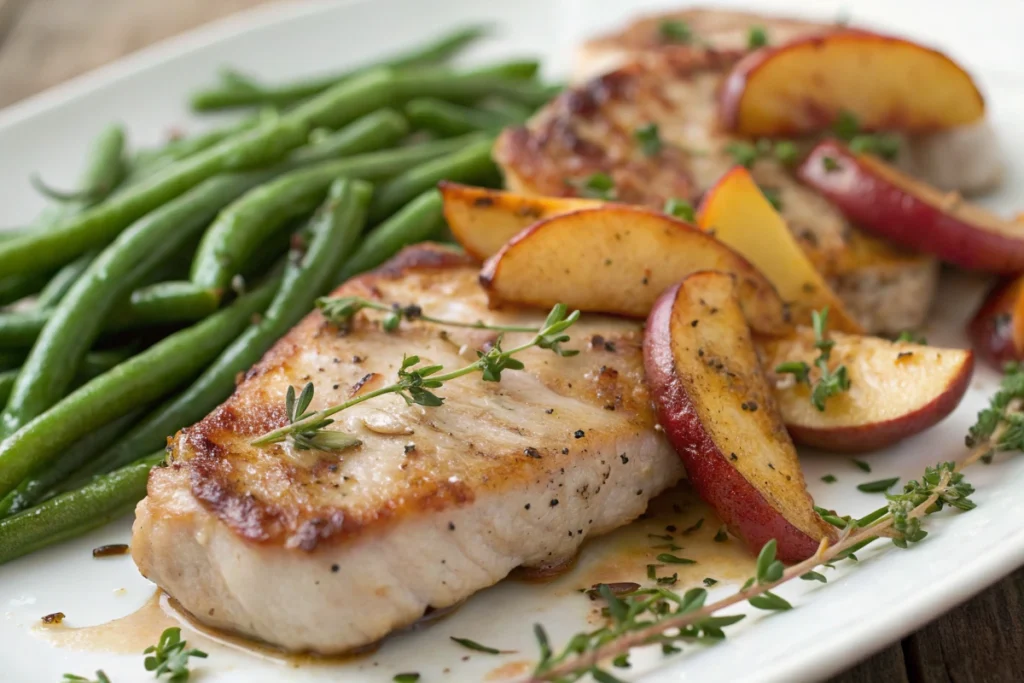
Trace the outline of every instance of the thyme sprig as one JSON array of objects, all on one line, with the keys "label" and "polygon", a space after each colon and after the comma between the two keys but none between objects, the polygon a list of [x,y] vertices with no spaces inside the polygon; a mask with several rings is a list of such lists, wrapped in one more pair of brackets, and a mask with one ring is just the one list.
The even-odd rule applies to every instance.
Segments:
[{"label": "thyme sprig", "polygon": [[812,325],[815,338],[814,346],[819,350],[819,357],[813,362],[819,373],[818,379],[812,383],[810,376],[811,367],[804,361],[791,361],[780,364],[775,368],[775,372],[781,374],[792,374],[798,383],[803,383],[812,387],[810,398],[812,404],[820,411],[825,412],[826,402],[829,398],[849,389],[850,383],[846,366],[841,364],[832,371],[829,367],[829,362],[835,341],[827,338],[826,333],[828,314],[828,306],[820,311],[812,311]]},{"label": "thyme sprig", "polygon": [[578,354],[577,350],[563,348],[563,344],[571,339],[564,332],[580,318],[579,310],[569,314],[564,304],[556,304],[540,328],[529,328],[535,335],[529,342],[507,350],[503,349],[501,336],[485,351],[477,351],[477,360],[462,368],[441,374],[443,365],[420,365],[420,356],[404,356],[398,372],[398,380],[394,383],[352,398],[342,403],[314,412],[307,411],[315,391],[312,382],[308,383],[296,399],[294,387],[290,387],[286,396],[286,414],[289,419],[288,425],[264,434],[251,442],[255,447],[288,441],[297,448],[315,449],[334,452],[350,448],[359,442],[354,436],[325,429],[334,422],[331,416],[355,405],[385,394],[398,394],[410,405],[416,404],[428,407],[442,406],[444,399],[430,390],[442,387],[447,382],[471,373],[481,372],[483,381],[499,382],[504,370],[523,370],[524,364],[513,356],[533,347],[550,350],[560,356],[566,357]]},{"label": "thyme sprig", "polygon": [[388,312],[382,324],[383,329],[388,332],[393,332],[398,328],[402,320],[411,321],[420,320],[446,326],[489,330],[503,332],[515,332],[538,333],[541,328],[525,326],[510,326],[489,324],[482,321],[466,322],[439,318],[425,314],[419,305],[411,304],[403,306],[396,303],[390,305],[362,297],[354,296],[344,297],[323,297],[316,300],[316,305],[327,320],[343,328],[349,327],[356,314],[365,309]]},{"label": "thyme sprig", "polygon": [[207,658],[207,653],[194,648],[186,650],[187,642],[181,639],[181,628],[173,627],[163,631],[157,644],[144,649],[144,654],[152,654],[144,660],[145,670],[154,672],[155,677],[160,678],[166,674],[168,683],[183,683],[189,679],[190,673],[188,666],[188,661],[190,657]]},{"label": "thyme sprig", "polygon": [[736,593],[710,604],[705,604],[706,592],[701,588],[693,588],[681,596],[666,588],[643,589],[627,595],[613,595],[608,587],[597,586],[597,593],[607,601],[610,624],[598,630],[573,636],[562,652],[555,654],[542,627],[534,626],[541,657],[529,683],[576,681],[589,673],[598,681],[617,680],[601,667],[603,662],[622,663],[634,647],[661,643],[665,655],[681,651],[676,643],[721,640],[724,626],[740,620],[743,616],[714,617],[716,613],[743,602],[764,610],[787,610],[793,606],[771,590],[796,578],[827,583],[826,577],[815,569],[820,566],[832,568],[835,561],[846,559],[856,560],[855,551],[885,536],[900,549],[921,541],[928,535],[922,527],[922,519],[949,506],[965,512],[976,507],[970,496],[975,490],[965,479],[961,470],[999,451],[1024,451],[1024,370],[1017,364],[1008,366],[999,391],[991,398],[989,407],[979,413],[977,423],[970,428],[966,443],[972,449],[961,463],[941,462],[925,469],[922,478],[908,482],[900,493],[886,495],[888,504],[857,520],[825,512],[825,520],[841,529],[835,544],[824,538],[813,556],[786,569],[775,557],[776,540],[767,542],[759,554],[754,575]]}]

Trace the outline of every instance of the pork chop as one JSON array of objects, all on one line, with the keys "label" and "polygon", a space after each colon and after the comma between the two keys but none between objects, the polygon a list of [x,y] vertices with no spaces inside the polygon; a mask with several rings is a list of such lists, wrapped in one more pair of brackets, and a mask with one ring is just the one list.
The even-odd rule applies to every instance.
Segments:
[{"label": "pork chop", "polygon": [[[739,57],[751,50],[750,39],[752,30],[761,30],[768,45],[777,45],[801,38],[845,28],[844,24],[833,22],[817,22],[719,9],[688,8],[683,10],[639,17],[620,30],[588,40],[577,51],[572,77],[573,83],[580,84],[631,63],[660,54],[677,55],[711,50]],[[944,191],[957,191],[966,195],[976,195],[992,190],[1000,184],[1003,174],[1003,165],[997,138],[990,124],[985,120],[978,123],[938,132],[909,137],[902,140],[897,164],[905,171]],[[680,40],[679,29],[666,31],[664,26],[685,26],[683,35],[689,36],[689,40]]]},{"label": "pork chop", "polygon": [[[660,210],[671,197],[695,202],[738,162],[730,148],[737,140],[719,131],[715,95],[724,71],[738,59],[739,52],[702,49],[642,53],[633,63],[562,93],[524,126],[504,130],[495,147],[495,158],[503,166],[508,187],[529,194],[572,196],[586,193],[586,179],[598,172],[612,177],[616,199]],[[773,155],[761,155],[750,167],[757,184],[775,194],[791,232],[820,271],[830,279],[852,314],[870,331],[893,333],[919,326],[926,317],[937,281],[937,262],[930,257],[907,253],[855,230],[835,207],[811,188],[804,186]],[[646,152],[637,132],[651,124],[657,124],[661,146],[657,153]]]},{"label": "pork chop", "polygon": [[[566,561],[588,537],[625,525],[643,512],[649,500],[684,476],[680,460],[657,428],[643,377],[640,323],[588,314],[569,330],[577,356],[564,358],[537,348],[520,355],[526,370],[504,372],[500,383],[484,382],[476,375],[459,378],[436,391],[446,399],[441,407],[410,406],[394,394],[378,397],[338,414],[337,427],[360,437],[363,446],[336,455],[278,445],[262,449],[249,445],[253,437],[285,424],[284,399],[287,386],[315,382],[314,410],[392,382],[405,353],[454,369],[476,360],[474,350],[494,341],[493,332],[413,322],[390,334],[381,329],[379,314],[363,312],[350,331],[342,333],[315,311],[280,341],[242,380],[234,395],[201,422],[178,433],[170,442],[170,466],[153,471],[135,523],[131,552],[140,570],[204,623],[257,638],[289,650],[337,653],[368,644],[420,618],[428,609],[448,607],[497,582],[519,565],[534,567]],[[391,303],[417,303],[430,315],[465,321],[539,325],[547,312],[523,309],[489,310],[474,267],[465,257],[442,247],[421,245],[407,249],[380,270],[348,281],[335,294],[364,296]],[[528,341],[529,334],[508,334],[506,347]]]}]

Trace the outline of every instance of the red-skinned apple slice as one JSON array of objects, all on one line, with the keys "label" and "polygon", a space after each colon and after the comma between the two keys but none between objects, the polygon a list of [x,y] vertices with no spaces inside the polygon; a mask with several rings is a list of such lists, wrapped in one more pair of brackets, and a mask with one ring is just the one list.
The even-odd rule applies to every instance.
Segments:
[{"label": "red-skinned apple slice", "polygon": [[810,386],[793,382],[793,375],[775,375],[773,369],[784,362],[803,362],[812,368],[809,380],[816,381],[819,374],[813,363],[819,354],[813,332],[801,327],[795,335],[782,339],[760,340],[759,345],[762,362],[774,387],[774,393],[787,429],[796,443],[836,452],[860,452],[880,449],[925,430],[943,419],[957,407],[968,387],[973,371],[972,351],[932,347],[865,336],[828,333],[834,343],[829,367],[846,366],[850,382],[850,389],[828,399],[821,412],[810,402]]},{"label": "red-skinned apple slice", "polygon": [[610,203],[598,208],[576,210],[540,221],[520,232],[481,267],[480,281],[494,306],[505,302],[548,308],[560,302],[574,309],[646,318],[659,293],[689,273],[714,269],[736,275],[739,300],[751,326],[763,335],[783,335],[792,331],[786,307],[772,283],[745,258],[721,242],[693,226],[656,211]]},{"label": "red-skinned apple slice", "polygon": [[1024,360],[1024,276],[1001,281],[988,294],[968,325],[968,335],[976,352],[994,367],[999,368],[1008,361]]},{"label": "red-skinned apple slice", "polygon": [[696,272],[665,291],[651,310],[644,337],[645,374],[663,429],[684,463],[691,483],[702,499],[712,506],[731,532],[744,540],[755,553],[771,538],[778,542],[778,557],[786,563],[798,562],[814,554],[823,538],[835,539],[835,529],[820,518],[807,491],[793,443],[787,433],[751,339],[751,333],[738,304],[733,277],[719,272]]},{"label": "red-skinned apple slice", "polygon": [[804,135],[827,130],[842,112],[852,113],[865,130],[892,129],[912,133],[940,130],[980,121],[985,111],[983,98],[968,73],[942,53],[906,40],[857,30],[848,30],[800,39],[751,53],[732,68],[719,94],[720,117],[726,129],[748,136]]},{"label": "red-skinned apple slice", "polygon": [[964,201],[956,193],[944,194],[898,171],[873,156],[855,154],[836,140],[827,140],[818,144],[798,169],[798,175],[804,182],[820,191],[853,222],[863,229],[905,247],[934,255],[947,262],[964,268],[996,273],[1012,274],[1024,270],[1024,225],[1001,218],[973,204]]}]

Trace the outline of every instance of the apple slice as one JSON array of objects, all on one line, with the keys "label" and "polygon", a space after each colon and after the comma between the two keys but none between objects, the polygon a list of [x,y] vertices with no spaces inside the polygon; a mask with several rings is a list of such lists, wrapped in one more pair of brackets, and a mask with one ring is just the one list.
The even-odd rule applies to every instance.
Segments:
[{"label": "apple slice", "polygon": [[645,374],[663,429],[684,463],[690,482],[702,499],[712,506],[731,532],[745,541],[755,552],[771,539],[777,540],[779,559],[792,564],[813,555],[823,538],[835,539],[835,529],[820,518],[807,491],[796,452],[780,416],[738,301],[733,277],[722,273],[702,272],[691,275],[663,293],[654,306],[647,321],[644,339]]},{"label": "apple slice", "polygon": [[709,235],[684,222],[655,211],[609,203],[599,208],[577,210],[538,222],[519,233],[482,266],[480,280],[493,306],[506,302],[549,308],[559,301],[574,309],[646,318],[659,293],[681,278],[696,271],[717,270],[736,275],[741,305],[752,327],[764,335],[786,334],[790,329],[787,310],[772,284],[744,258]]},{"label": "apple slice", "polygon": [[947,262],[964,268],[1011,275],[1024,270],[1024,225],[1004,219],[962,199],[955,193],[945,194],[900,172],[872,155],[857,155],[836,140],[827,140],[818,144],[796,171],[801,179],[821,192],[851,220],[864,230],[874,233],[904,247],[935,255]]},{"label": "apple slice", "polygon": [[968,335],[974,348],[984,359],[997,368],[1009,361],[1024,360],[1024,276],[998,282],[986,297],[968,325]]},{"label": "apple slice", "polygon": [[788,136],[809,134],[829,129],[843,111],[854,115],[863,130],[893,129],[915,134],[974,123],[985,115],[984,99],[970,76],[950,58],[937,51],[903,39],[849,29],[821,36],[808,37],[751,53],[735,65],[725,79],[719,98],[720,117],[726,129],[748,136]]},{"label": "apple slice", "polygon": [[909,343],[893,342],[875,337],[829,333],[835,344],[831,351],[830,368],[846,365],[850,382],[850,389],[828,399],[823,412],[811,405],[809,385],[795,383],[792,375],[775,375],[773,369],[785,361],[804,362],[811,367],[810,380],[815,382],[819,373],[813,364],[819,353],[812,330],[800,327],[795,335],[782,339],[763,340],[758,344],[762,361],[774,386],[774,393],[787,429],[796,443],[836,452],[860,452],[882,448],[927,429],[947,416],[957,407],[968,387],[973,371],[973,352],[964,350],[937,348]]},{"label": "apple slice", "polygon": [[857,333],[862,331],[861,325],[846,311],[842,302],[832,290],[793,237],[782,217],[771,205],[746,169],[742,167],[736,167],[724,175],[705,195],[699,208],[698,225],[746,258],[770,280],[790,308],[792,322],[799,324],[811,324],[811,311],[828,307],[833,329]]},{"label": "apple slice", "polygon": [[469,186],[442,180],[439,186],[443,198],[445,218],[454,237],[469,255],[482,261],[497,253],[505,243],[523,229],[540,220],[559,214],[579,209],[599,207],[606,203],[599,200],[549,197],[536,197],[510,192]]}]

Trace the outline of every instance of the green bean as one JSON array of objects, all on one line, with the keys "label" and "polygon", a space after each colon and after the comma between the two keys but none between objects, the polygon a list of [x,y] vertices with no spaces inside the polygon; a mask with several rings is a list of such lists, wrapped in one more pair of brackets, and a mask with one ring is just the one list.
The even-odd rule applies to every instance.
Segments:
[{"label": "green bean", "polygon": [[137,502],[144,497],[150,470],[166,458],[162,450],[141,460],[95,480],[81,489],[58,496],[40,505],[0,521],[0,563],[4,563],[42,548],[83,534],[131,511]]},{"label": "green bean", "polygon": [[36,302],[37,309],[48,309],[60,302],[74,284],[78,280],[98,254],[98,251],[91,250],[66,265],[57,272],[40,292]]},{"label": "green bean", "polygon": [[483,111],[489,112],[503,118],[507,124],[514,124],[522,122],[528,119],[534,112],[534,108],[519,104],[500,97],[487,97],[480,101],[475,103],[474,106]]},{"label": "green bean", "polygon": [[499,130],[510,122],[507,118],[493,113],[475,109],[431,98],[420,98],[409,101],[405,108],[405,113],[415,128],[426,130],[443,137],[459,135],[475,131],[486,131]]},{"label": "green bean", "polygon": [[24,362],[26,356],[23,351],[13,350],[7,351],[0,351],[0,371],[5,371],[17,368]]},{"label": "green bean", "polygon": [[165,338],[151,347],[83,385],[0,443],[0,496],[5,496],[26,477],[53,462],[65,448],[95,429],[147,403],[163,396],[201,370],[247,327],[253,314],[263,310],[273,296],[278,283],[274,281],[239,299],[230,306],[195,325]]},{"label": "green bean", "polygon": [[137,420],[142,411],[135,410],[87,434],[66,449],[56,460],[24,480],[13,490],[0,500],[0,518],[15,514],[39,502],[51,492],[56,485],[112,443]]},{"label": "green bean", "polygon": [[352,155],[361,154],[388,148],[396,144],[409,133],[410,128],[408,123],[402,115],[393,109],[384,108],[363,116],[338,131],[297,150],[288,158],[288,164],[296,167]]},{"label": "green bean", "polygon": [[533,107],[538,107],[550,100],[556,92],[552,87],[531,81],[523,81],[500,77],[500,65],[471,72],[459,72],[451,69],[429,68],[403,71],[394,75],[393,84],[397,98],[402,102],[416,98],[429,97],[466,104],[491,96],[501,97],[510,101]]},{"label": "green bean", "polygon": [[62,221],[94,205],[105,198],[119,185],[125,174],[125,163],[124,159],[125,137],[123,127],[118,124],[111,124],[104,128],[94,139],[86,156],[86,163],[78,183],[81,199],[56,204],[43,211],[33,224],[34,229],[50,229]]},{"label": "green bean", "polygon": [[346,260],[334,282],[340,283],[355,275],[376,267],[385,261],[406,245],[426,240],[438,234],[444,228],[443,203],[440,193],[434,188],[423,193],[369,233],[351,258]]},{"label": "green bean", "polygon": [[211,178],[144,217],[123,233],[91,263],[87,270],[55,308],[45,312],[49,318],[39,335],[24,365],[0,420],[0,436],[6,436],[49,408],[64,396],[83,357],[101,332],[103,325],[114,305],[141,281],[149,271],[162,262],[190,237],[203,229],[223,205],[266,178],[266,172],[251,172],[246,174],[230,174]]},{"label": "green bean", "polygon": [[330,183],[341,176],[373,181],[385,179],[423,162],[461,148],[474,137],[442,141],[366,154],[318,164],[286,174],[251,191],[223,211],[206,232],[193,260],[192,281],[200,287],[225,290],[232,278],[260,244],[289,219],[312,211],[322,199]]},{"label": "green bean", "polygon": [[305,140],[310,130],[319,127],[338,127],[380,108],[392,98],[393,76],[386,70],[370,72],[337,85],[273,121],[229,137],[201,152],[177,162],[129,187],[114,197],[46,232],[0,243],[0,272],[11,274],[34,272],[62,265],[90,248],[103,245],[113,239],[132,222],[218,173],[264,165],[276,161]]},{"label": "green bean", "polygon": [[272,108],[267,108],[259,113],[232,124],[194,135],[172,140],[159,147],[140,151],[136,153],[132,161],[125,184],[133,184],[176,161],[183,159],[215,145],[228,137],[254,128],[278,117],[278,112]]},{"label": "green bean", "polygon": [[114,329],[127,329],[133,327],[164,323],[199,320],[215,312],[219,306],[220,296],[216,291],[198,287],[189,281],[167,281],[137,289],[132,292],[129,305],[122,318],[115,315],[113,319]]},{"label": "green bean", "polygon": [[0,307],[13,303],[39,292],[50,280],[53,275],[52,271],[51,272],[31,273],[14,275],[0,278]]},{"label": "green bean", "polygon": [[[220,297],[218,292],[198,287],[189,281],[169,281],[136,289],[130,296],[121,298],[101,325],[101,331],[105,333],[139,329],[158,325],[195,322],[211,314],[218,308]],[[27,349],[33,345],[54,314],[52,310],[33,310],[0,313],[0,349],[15,350]]]},{"label": "green bean", "polygon": [[294,120],[283,119],[275,124],[269,124],[228,139],[203,152],[176,163],[128,188],[110,199],[64,222],[54,229],[0,244],[0,271],[12,273],[35,272],[64,264],[85,251],[108,243],[133,222],[217,174],[230,169],[260,165],[275,160],[304,139],[308,128]]},{"label": "green bean", "polygon": [[[198,92],[192,98],[192,108],[197,111],[207,111],[263,104],[287,105],[317,94],[373,67],[360,67],[347,71],[277,86],[238,87],[234,86],[214,88]],[[436,63],[446,60],[487,33],[486,28],[475,26],[458,30],[408,53],[389,58],[375,65],[399,68]]]},{"label": "green bean", "polygon": [[86,465],[65,488],[71,488],[95,474],[116,468],[163,444],[167,436],[197,421],[232,393],[236,376],[257,362],[270,346],[309,311],[317,297],[330,289],[333,277],[340,265],[351,253],[363,226],[372,191],[370,186],[358,181],[338,180],[332,185],[327,202],[311,223],[308,232],[313,236],[303,259],[290,259],[280,288],[261,320],[251,326],[214,361],[188,389],[159,407],[99,458]]},{"label": "green bean", "polygon": [[[48,229],[61,219],[75,214],[105,198],[121,181],[124,171],[124,134],[121,125],[110,125],[103,130],[92,143],[80,182],[79,199],[59,203],[49,207],[36,220],[34,230],[10,231],[2,236],[4,243],[18,238],[28,238],[35,231]],[[48,271],[17,273],[0,278],[0,307],[39,292],[45,288],[52,278],[61,275],[60,271],[54,272],[52,268]]]},{"label": "green bean", "polygon": [[5,406],[18,373],[18,369],[17,368],[1,372],[0,373],[0,406]]},{"label": "green bean", "polygon": [[493,138],[487,138],[446,156],[429,161],[410,169],[379,187],[375,194],[370,213],[371,223],[382,220],[419,195],[433,187],[443,180],[450,180],[465,183],[481,183],[497,174],[497,169],[491,157]]}]

